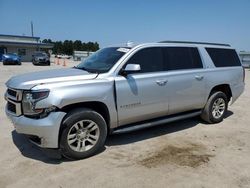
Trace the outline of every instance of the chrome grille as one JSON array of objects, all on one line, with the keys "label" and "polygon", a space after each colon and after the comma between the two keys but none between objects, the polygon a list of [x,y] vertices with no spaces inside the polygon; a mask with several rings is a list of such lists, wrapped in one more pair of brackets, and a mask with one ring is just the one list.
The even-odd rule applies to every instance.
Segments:
[{"label": "chrome grille", "polygon": [[11,89],[7,89],[7,91],[8,95],[9,95],[16,98],[17,92],[16,91]]},{"label": "chrome grille", "polygon": [[7,91],[7,98],[11,98],[9,99],[16,101],[21,101],[22,99],[22,91],[21,90],[11,89],[13,88],[8,88]]},{"label": "chrome grille", "polygon": [[14,115],[18,116],[22,115],[21,104],[22,96],[22,92],[21,90],[17,90],[10,88],[8,88],[5,94],[5,98],[7,101],[6,110],[7,108],[8,112]]},{"label": "chrome grille", "polygon": [[7,109],[11,112],[16,114],[16,105],[8,101],[7,104]]},{"label": "chrome grille", "polygon": [[45,61],[45,58],[40,58],[37,60],[41,61]]}]

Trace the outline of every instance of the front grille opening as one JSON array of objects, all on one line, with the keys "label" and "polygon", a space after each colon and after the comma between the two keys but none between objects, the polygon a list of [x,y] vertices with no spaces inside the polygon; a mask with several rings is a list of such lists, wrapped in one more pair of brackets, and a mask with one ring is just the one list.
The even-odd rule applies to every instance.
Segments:
[{"label": "front grille opening", "polygon": [[16,108],[15,104],[8,102],[7,103],[7,107],[8,111],[15,113],[16,113]]},{"label": "front grille opening", "polygon": [[7,92],[9,95],[16,98],[17,92],[13,90],[9,89],[8,88]]}]

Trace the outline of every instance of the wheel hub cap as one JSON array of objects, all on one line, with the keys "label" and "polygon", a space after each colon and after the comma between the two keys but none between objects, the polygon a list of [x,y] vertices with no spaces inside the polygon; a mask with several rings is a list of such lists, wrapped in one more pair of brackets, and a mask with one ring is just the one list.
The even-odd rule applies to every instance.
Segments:
[{"label": "wheel hub cap", "polygon": [[75,151],[80,152],[84,152],[89,150],[96,145],[100,135],[100,131],[98,126],[94,121],[90,120],[83,120],[74,124],[70,129],[67,136],[67,141],[70,148]]},{"label": "wheel hub cap", "polygon": [[81,132],[77,134],[77,138],[79,139],[83,139],[87,136],[87,132],[82,132],[81,130]]},{"label": "wheel hub cap", "polygon": [[215,100],[212,107],[212,113],[213,117],[217,119],[222,117],[224,113],[226,104],[224,99],[223,98],[219,98]]}]

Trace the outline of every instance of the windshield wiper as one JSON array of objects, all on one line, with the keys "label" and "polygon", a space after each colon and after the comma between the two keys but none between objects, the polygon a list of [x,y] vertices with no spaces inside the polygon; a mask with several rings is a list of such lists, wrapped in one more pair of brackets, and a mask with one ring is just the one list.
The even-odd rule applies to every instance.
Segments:
[{"label": "windshield wiper", "polygon": [[89,72],[85,67],[79,67],[75,66],[72,68],[83,70]]},{"label": "windshield wiper", "polygon": [[72,68],[74,68],[86,71],[89,73],[95,73],[99,74],[99,72],[95,70],[91,70],[84,67],[79,67],[75,66]]}]

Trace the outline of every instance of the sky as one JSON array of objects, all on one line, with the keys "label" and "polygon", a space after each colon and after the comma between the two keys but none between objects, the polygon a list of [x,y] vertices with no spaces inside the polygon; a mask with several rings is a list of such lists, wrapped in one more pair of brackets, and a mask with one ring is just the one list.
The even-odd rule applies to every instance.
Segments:
[{"label": "sky", "polygon": [[250,0],[145,0],[93,0],[89,1],[81,0],[36,0],[0,0],[0,34],[22,35],[31,36],[30,22],[33,21],[34,27],[34,35],[42,39],[49,38],[54,41],[59,40],[81,40],[85,42],[91,41],[99,43],[101,47],[124,43],[128,41],[132,41],[136,43],[147,42],[154,42],[166,40],[196,41],[226,43],[230,44],[238,50],[243,50],[250,51]]}]

